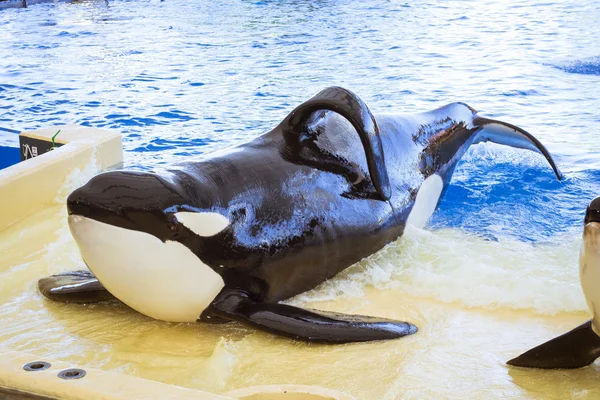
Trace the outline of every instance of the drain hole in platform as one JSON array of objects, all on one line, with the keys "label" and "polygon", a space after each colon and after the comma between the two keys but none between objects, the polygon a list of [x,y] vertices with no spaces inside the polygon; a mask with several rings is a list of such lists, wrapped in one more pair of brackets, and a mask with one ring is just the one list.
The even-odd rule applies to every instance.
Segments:
[{"label": "drain hole in platform", "polygon": [[78,369],[75,368],[71,369],[67,369],[60,372],[59,371],[58,377],[62,379],[78,379],[82,378],[86,375],[86,371],[82,369]]},{"label": "drain hole in platform", "polygon": [[51,364],[43,361],[35,361],[37,362],[32,362],[28,363],[23,366],[23,369],[27,371],[41,371],[47,369],[51,366]]}]

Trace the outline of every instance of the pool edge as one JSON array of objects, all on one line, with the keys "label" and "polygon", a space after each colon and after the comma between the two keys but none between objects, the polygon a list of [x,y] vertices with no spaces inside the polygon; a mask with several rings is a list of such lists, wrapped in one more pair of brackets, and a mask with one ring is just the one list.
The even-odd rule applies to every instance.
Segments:
[{"label": "pool edge", "polygon": [[65,144],[51,151],[0,170],[0,231],[22,219],[45,205],[55,204],[57,195],[64,186],[68,175],[77,169],[82,170],[92,162],[94,168],[101,171],[123,163],[123,153],[121,135],[113,131],[95,128],[91,128],[74,125],[66,125],[30,131],[24,131],[19,135],[50,141],[52,136],[60,129],[60,142]]},{"label": "pool edge", "polygon": [[[81,379],[63,379],[58,376],[60,372],[80,367],[60,361],[39,357],[31,354],[13,351],[0,351],[0,388],[10,391],[20,392],[41,398],[73,400],[98,398],[119,400],[160,398],[161,399],[233,400],[234,398],[135,377],[91,368],[84,368],[85,374]],[[25,364],[40,361],[49,362],[50,368],[32,371],[28,371],[23,368]]]}]

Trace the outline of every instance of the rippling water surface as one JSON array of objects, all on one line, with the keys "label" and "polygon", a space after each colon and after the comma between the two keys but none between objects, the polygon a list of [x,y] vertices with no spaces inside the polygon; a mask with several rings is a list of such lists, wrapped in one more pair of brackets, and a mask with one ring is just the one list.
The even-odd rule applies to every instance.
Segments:
[{"label": "rippling water surface", "polygon": [[[88,1],[0,11],[0,127],[22,130],[68,123],[115,129],[123,133],[127,166],[146,169],[251,139],[275,126],[293,107],[328,85],[340,85],[356,91],[375,112],[411,113],[430,109],[455,101],[465,101],[485,115],[519,125],[537,136],[555,156],[567,179],[558,183],[542,157],[532,153],[489,144],[474,146],[459,164],[450,187],[429,226],[429,231],[408,232],[407,237],[296,302],[328,300],[345,293],[362,295],[369,286],[394,289],[412,296],[477,307],[533,310],[538,315],[583,311],[585,307],[577,281],[577,250],[585,205],[600,192],[600,2],[590,1],[505,2],[501,1],[256,1]],[[16,145],[16,135],[0,131],[0,145]],[[58,272],[59,257],[41,271]],[[492,364],[498,366],[503,360],[492,357]],[[77,251],[68,248],[74,260]]]},{"label": "rippling water surface", "polygon": [[[494,238],[500,230],[528,241],[544,238],[579,224],[586,202],[599,193],[600,161],[600,44],[600,5],[596,2],[538,2],[511,4],[499,1],[429,2],[329,1],[161,1],[88,1],[1,11],[0,17],[0,126],[21,130],[70,123],[117,129],[124,134],[128,165],[144,169],[250,139],[275,126],[293,107],[328,85],[343,85],[362,96],[374,112],[418,112],[454,101],[465,101],[485,114],[517,124],[537,135],[556,156],[568,179],[562,184],[555,183],[539,156],[485,145],[473,150],[459,167],[453,183],[433,222],[435,226],[459,226]],[[14,140],[14,135],[1,132],[3,142]]]}]

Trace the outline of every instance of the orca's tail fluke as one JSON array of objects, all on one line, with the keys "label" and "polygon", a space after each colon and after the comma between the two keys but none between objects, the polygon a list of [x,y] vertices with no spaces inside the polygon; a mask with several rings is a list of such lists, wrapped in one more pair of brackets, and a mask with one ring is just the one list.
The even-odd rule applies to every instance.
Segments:
[{"label": "orca's tail fluke", "polygon": [[507,362],[507,364],[514,366],[530,368],[551,369],[570,369],[583,367],[589,365],[600,356],[600,337],[593,331],[591,321],[588,321],[580,326],[564,334],[534,348]]},{"label": "orca's tail fluke", "polygon": [[474,126],[483,128],[477,134],[474,144],[488,141],[499,144],[531,150],[541,154],[545,157],[554,171],[558,180],[562,180],[564,177],[550,154],[543,144],[532,135],[523,129],[509,123],[477,116],[473,120]]}]

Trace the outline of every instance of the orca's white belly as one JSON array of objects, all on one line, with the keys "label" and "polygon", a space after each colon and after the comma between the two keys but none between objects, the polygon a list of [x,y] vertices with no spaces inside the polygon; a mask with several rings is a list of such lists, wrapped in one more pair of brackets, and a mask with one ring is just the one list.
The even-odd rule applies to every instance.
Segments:
[{"label": "orca's white belly", "polygon": [[592,222],[585,226],[584,230],[583,241],[580,253],[580,274],[581,284],[587,303],[589,309],[592,315],[592,327],[595,333],[600,336],[600,223]]},{"label": "orca's white belly", "polygon": [[224,286],[223,278],[198,258],[186,247],[178,242],[168,241],[164,242],[149,234],[117,227],[77,215],[69,215],[69,226],[84,260],[92,272],[109,292],[128,306],[143,314],[156,319],[175,322],[194,322],[211,303]]}]

